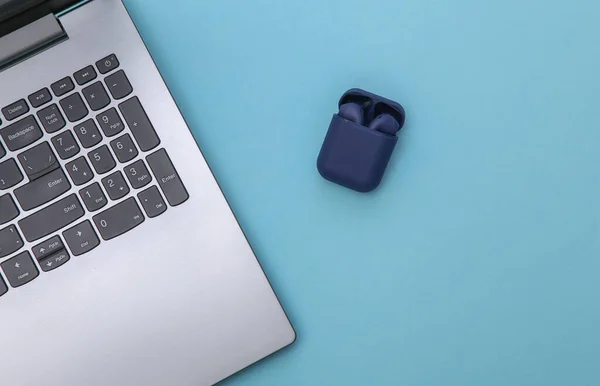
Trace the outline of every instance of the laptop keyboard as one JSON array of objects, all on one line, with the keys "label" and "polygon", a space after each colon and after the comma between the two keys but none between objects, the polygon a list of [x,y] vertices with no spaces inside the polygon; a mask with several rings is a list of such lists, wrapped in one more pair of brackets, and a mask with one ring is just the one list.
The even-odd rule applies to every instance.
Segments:
[{"label": "laptop keyboard", "polygon": [[[113,54],[23,98],[1,109],[5,122],[0,121],[0,248],[0,259],[9,258],[0,264],[0,296],[6,294],[10,287],[20,287],[39,277],[41,272],[52,271],[68,262],[71,255],[80,256],[98,247],[102,242],[118,237],[142,224],[146,218],[160,217],[169,207],[182,204],[190,197],[172,163],[144,109],[117,57]],[[82,219],[86,213],[92,213],[91,221]],[[107,108],[113,100],[118,102],[117,107]],[[50,140],[43,140],[44,133],[51,134]],[[108,144],[101,144],[104,138],[112,138]],[[25,249],[26,242],[35,246]],[[26,214],[17,221],[21,212]],[[71,192],[74,185],[78,192]],[[75,91],[76,84],[82,88]]]}]

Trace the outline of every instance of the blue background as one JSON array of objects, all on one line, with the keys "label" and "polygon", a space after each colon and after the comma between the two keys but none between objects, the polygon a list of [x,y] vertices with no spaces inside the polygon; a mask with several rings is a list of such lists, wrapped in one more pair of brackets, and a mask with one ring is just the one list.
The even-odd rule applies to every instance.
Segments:
[{"label": "blue background", "polygon": [[[327,0],[234,0],[204,1],[125,0],[130,11],[256,251],[299,334],[297,345],[227,381],[227,386],[338,385],[551,386],[600,384],[600,283],[600,128],[598,122],[600,83],[600,4],[596,1],[507,0],[499,2],[472,0]],[[357,194],[324,181],[316,172],[315,161],[339,96],[355,85],[403,103],[409,117],[383,184],[374,194]]]}]

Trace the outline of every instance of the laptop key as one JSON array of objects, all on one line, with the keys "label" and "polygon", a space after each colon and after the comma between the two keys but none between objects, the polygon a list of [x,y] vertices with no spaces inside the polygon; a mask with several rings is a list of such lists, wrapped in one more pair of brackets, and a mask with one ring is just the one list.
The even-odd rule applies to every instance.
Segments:
[{"label": "laptop key", "polygon": [[105,74],[119,67],[119,62],[116,56],[117,55],[112,54],[96,62],[96,66],[101,74]]},{"label": "laptop key", "polygon": [[157,187],[153,186],[137,194],[138,198],[143,207],[146,214],[149,218],[154,218],[160,215],[166,211],[167,207]]},{"label": "laptop key", "polygon": [[21,149],[33,143],[42,137],[43,134],[33,115],[27,117],[0,130],[0,133],[4,140],[9,150],[14,151]]},{"label": "laptop key", "polygon": [[63,232],[63,236],[73,255],[78,256],[82,255],[92,250],[100,244],[100,241],[89,220],[87,220]]},{"label": "laptop key", "polygon": [[8,194],[4,194],[6,195],[0,196],[0,225],[3,225],[14,219],[18,216],[20,212],[11,196]]},{"label": "laptop key", "polygon": [[107,137],[110,137],[116,135],[121,132],[124,128],[123,123],[118,114],[115,108],[112,108],[97,116],[97,120],[102,130]]},{"label": "laptop key", "polygon": [[143,160],[139,160],[134,163],[126,167],[124,170],[131,185],[134,189],[138,189],[144,187],[152,181],[152,177],[145,164]]},{"label": "laptop key", "polygon": [[53,104],[39,111],[37,115],[44,128],[47,133],[53,133],[58,131],[67,125],[63,117],[56,104]]},{"label": "laptop key", "polygon": [[23,247],[23,242],[15,226],[13,225],[0,230],[0,258],[5,257],[17,251]]},{"label": "laptop key", "polygon": [[93,212],[98,210],[102,208],[107,205],[107,200],[99,184],[95,183],[79,191],[79,194],[83,201],[88,211]]},{"label": "laptop key", "polygon": [[4,148],[0,142],[0,159],[4,157],[6,154],[6,152]]},{"label": "laptop key", "polygon": [[8,159],[7,161],[0,163],[0,190],[6,190],[13,187],[19,183],[23,180],[23,176],[15,160],[13,159]]},{"label": "laptop key", "polygon": [[157,135],[146,113],[137,97],[133,97],[119,105],[119,108],[138,145],[143,152],[148,151],[156,147],[160,144],[160,140]]},{"label": "laptop key", "polygon": [[0,264],[10,284],[14,289],[32,281],[39,275],[39,271],[33,261],[29,252],[26,251]]},{"label": "laptop key", "polygon": [[69,253],[64,249],[44,259],[38,261],[41,268],[44,272],[48,272],[60,267],[70,260]]},{"label": "laptop key", "polygon": [[138,151],[129,134],[124,134],[124,135],[114,140],[110,143],[113,150],[119,162],[124,163],[128,162],[134,159],[138,155]]},{"label": "laptop key", "polygon": [[15,190],[14,193],[23,210],[27,211],[38,207],[53,200],[70,190],[71,186],[67,179],[67,178],[62,169],[60,168],[42,177],[20,187]]},{"label": "laptop key", "polygon": [[5,118],[9,121],[11,121],[29,112],[29,107],[25,99],[22,99],[9,105],[3,108],[2,107],[2,112]]},{"label": "laptop key", "polygon": [[132,197],[116,205],[93,217],[93,220],[101,236],[105,240],[109,240],[119,236],[131,230],[144,222],[144,217],[138,205],[133,197]]},{"label": "laptop key", "polygon": [[189,195],[170,159],[167,153],[163,148],[146,157],[146,159],[154,175],[158,181],[161,189],[167,200],[171,206],[176,206],[181,204],[189,198]]},{"label": "laptop key", "polygon": [[87,154],[94,168],[98,174],[103,174],[108,172],[113,169],[116,165],[115,161],[108,148],[105,144],[97,149]]},{"label": "laptop key", "polygon": [[63,99],[59,102],[69,121],[74,122],[78,121],[82,119],[88,115],[88,110],[83,101],[79,93],[75,93]]},{"label": "laptop key", "polygon": [[73,74],[73,76],[78,85],[83,85],[88,83],[95,79],[96,79],[97,75],[96,71],[92,65],[90,65],[80,70]]},{"label": "laptop key", "polygon": [[102,83],[103,82],[97,82],[81,90],[84,96],[90,107],[93,111],[97,111],[105,107],[110,103],[110,99]]},{"label": "laptop key", "polygon": [[34,180],[54,170],[60,166],[47,141],[40,144],[18,155],[18,158],[22,166],[30,180]]},{"label": "laptop key", "polygon": [[93,119],[89,119],[80,124],[75,126],[74,130],[81,143],[84,148],[89,148],[94,146],[101,142],[102,137],[96,124]]},{"label": "laptop key", "polygon": [[110,92],[114,99],[121,99],[127,96],[133,92],[133,89],[128,79],[123,70],[120,70],[115,73],[105,78],[105,82]]},{"label": "laptop key", "polygon": [[93,177],[93,173],[90,167],[85,158],[82,156],[67,164],[65,167],[71,178],[71,179],[76,186],[80,186],[90,181]]},{"label": "laptop key", "polygon": [[56,82],[51,85],[51,88],[54,93],[57,97],[59,97],[66,94],[74,89],[74,85],[70,77],[66,77]]},{"label": "laptop key", "polygon": [[83,216],[85,212],[80,202],[75,194],[71,194],[57,202],[48,206],[33,214],[23,219],[18,222],[20,228],[26,240],[30,242],[33,242],[47,236],[72,223]]},{"label": "laptop key", "polygon": [[118,200],[126,196],[130,191],[130,190],[121,172],[118,171],[102,179],[102,183],[109,196],[111,200]]},{"label": "laptop key", "polygon": [[2,278],[0,275],[0,297],[8,292],[8,288],[6,284]]},{"label": "laptop key", "polygon": [[52,96],[48,88],[44,88],[28,96],[28,99],[31,104],[34,108],[37,108],[51,101],[52,100]]},{"label": "laptop key", "polygon": [[71,158],[78,154],[80,150],[80,148],[70,130],[67,130],[56,136],[52,138],[52,142],[57,153],[60,158],[64,160]]},{"label": "laptop key", "polygon": [[32,248],[32,252],[37,260],[42,260],[50,256],[59,251],[64,249],[64,245],[60,237],[61,236],[55,236],[49,239],[48,239]]}]

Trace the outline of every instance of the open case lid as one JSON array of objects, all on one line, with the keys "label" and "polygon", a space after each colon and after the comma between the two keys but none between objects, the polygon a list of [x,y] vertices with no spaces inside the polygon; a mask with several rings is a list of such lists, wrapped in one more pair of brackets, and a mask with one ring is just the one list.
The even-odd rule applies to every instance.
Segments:
[{"label": "open case lid", "polygon": [[0,0],[0,37],[8,34],[47,15],[59,13],[82,1],[80,0]]}]

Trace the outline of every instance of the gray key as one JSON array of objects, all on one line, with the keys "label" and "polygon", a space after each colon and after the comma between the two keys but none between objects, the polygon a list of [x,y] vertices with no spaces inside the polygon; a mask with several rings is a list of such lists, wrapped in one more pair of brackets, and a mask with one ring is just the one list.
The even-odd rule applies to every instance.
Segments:
[{"label": "gray key", "polygon": [[15,226],[11,225],[1,230],[0,231],[0,258],[5,257],[17,251],[23,247],[23,242]]},{"label": "gray key", "polygon": [[145,186],[152,181],[152,177],[145,164],[143,160],[139,160],[134,163],[128,166],[124,169],[126,175],[130,183],[134,189],[138,189]]},{"label": "gray key", "polygon": [[42,260],[50,256],[59,251],[64,249],[64,245],[62,241],[59,236],[55,236],[39,244],[32,248],[32,251],[36,259]]},{"label": "gray key", "polygon": [[87,220],[63,232],[63,236],[73,255],[79,256],[88,252],[98,246],[100,242],[90,222]]},{"label": "gray key", "polygon": [[63,99],[59,102],[69,121],[74,122],[78,121],[84,118],[88,114],[88,110],[83,101],[79,93],[75,93]]},{"label": "gray key", "polygon": [[84,209],[74,193],[57,202],[23,219],[18,222],[20,228],[26,240],[32,242],[47,236],[53,233],[75,221],[84,215]]},{"label": "gray key", "polygon": [[80,124],[75,126],[74,130],[81,143],[84,148],[89,148],[94,146],[98,144],[102,139],[101,135],[96,124],[93,119],[89,119]]},{"label": "gray key", "polygon": [[138,198],[144,210],[149,218],[153,218],[159,216],[167,210],[167,207],[157,187],[153,186],[138,194]]},{"label": "gray key", "polygon": [[14,151],[21,149],[33,143],[42,137],[43,134],[38,124],[33,115],[27,117],[0,130],[0,133],[4,140],[9,150]]},{"label": "gray key", "polygon": [[96,118],[104,134],[108,137],[114,136],[121,132],[124,128],[123,123],[118,114],[115,108],[112,108],[99,115]]},{"label": "gray key", "polygon": [[17,101],[6,107],[2,108],[2,112],[6,119],[9,121],[13,120],[29,112],[29,107],[25,99],[20,99],[22,100]]},{"label": "gray key", "polygon": [[124,197],[128,194],[130,190],[121,172],[118,171],[102,179],[102,183],[109,196],[111,200],[117,200]]},{"label": "gray key", "polygon": [[138,155],[138,151],[129,134],[124,134],[124,135],[114,140],[110,143],[113,150],[119,162],[124,163],[128,162],[134,159]]},{"label": "gray key", "polygon": [[96,79],[97,75],[96,71],[92,65],[90,65],[80,70],[73,74],[73,76],[78,85],[83,85],[88,83],[95,79]]},{"label": "gray key", "polygon": [[105,78],[105,82],[110,92],[114,99],[121,99],[132,93],[133,91],[132,87],[128,79],[123,70],[120,70],[115,73]]},{"label": "gray key", "polygon": [[0,264],[11,286],[14,288],[21,286],[30,282],[38,276],[39,272],[31,257],[29,252],[26,251]]},{"label": "gray key", "polygon": [[181,204],[186,201],[189,197],[188,193],[173,165],[167,153],[164,149],[160,149],[146,158],[149,165],[154,175],[158,181],[161,189],[167,200],[171,206],[176,206]]},{"label": "gray key", "polygon": [[65,127],[66,123],[57,105],[53,104],[41,110],[37,114],[38,118],[42,124],[47,133],[52,133],[56,132]]},{"label": "gray key", "polygon": [[52,100],[52,96],[48,88],[44,88],[28,96],[29,101],[34,108],[37,108],[51,101]]},{"label": "gray key", "polygon": [[48,257],[39,261],[40,267],[44,272],[48,272],[60,267],[69,261],[70,257],[67,251],[64,249]]},{"label": "gray key", "polygon": [[151,123],[138,98],[137,97],[133,97],[119,105],[119,108],[138,145],[142,151],[147,151],[156,147],[160,144],[160,140],[157,135]]},{"label": "gray key", "polygon": [[103,174],[113,169],[116,165],[115,161],[106,145],[104,145],[87,154],[94,168],[98,174]]},{"label": "gray key", "polygon": [[110,99],[102,83],[103,82],[95,82],[95,83],[87,87],[82,90],[84,96],[90,107],[93,111],[97,111],[105,107],[110,103]]},{"label": "gray key", "polygon": [[0,275],[0,296],[1,296],[7,293],[8,289],[7,285],[6,284]]},{"label": "gray key", "polygon": [[0,142],[0,159],[6,155],[6,152],[4,148]]},{"label": "gray key", "polygon": [[70,77],[66,77],[56,82],[51,85],[51,88],[54,93],[57,97],[64,95],[74,89],[74,85],[73,82]]},{"label": "gray key", "polygon": [[65,166],[67,171],[70,175],[71,179],[76,186],[80,186],[90,181],[93,177],[93,173],[89,165],[84,157],[79,157]]},{"label": "gray key", "polygon": [[93,217],[94,222],[100,233],[101,237],[106,241],[119,236],[129,231],[144,222],[144,217],[138,205],[133,197],[132,197],[113,207]]},{"label": "gray key", "polygon": [[0,225],[6,224],[8,222],[14,219],[18,216],[20,212],[11,196],[8,194],[4,194],[6,195],[0,196]]},{"label": "gray key", "polygon": [[14,193],[22,208],[26,211],[33,209],[53,200],[70,190],[71,186],[67,179],[67,178],[62,169],[60,168],[16,189]]},{"label": "gray key", "polygon": [[101,74],[105,74],[109,72],[118,67],[119,67],[119,62],[116,56],[117,55],[112,54],[96,62],[96,66]]},{"label": "gray key", "polygon": [[15,186],[23,180],[23,176],[15,160],[13,159],[8,159],[8,160],[0,164],[0,190],[5,190]]},{"label": "gray key", "polygon": [[83,201],[88,211],[93,212],[98,210],[102,208],[107,205],[107,200],[99,184],[95,183],[79,191],[79,194]]},{"label": "gray key", "polygon": [[18,155],[18,158],[22,166],[30,180],[34,180],[54,170],[60,166],[47,141],[40,144]]},{"label": "gray key", "polygon": [[70,130],[67,130],[52,138],[52,142],[56,151],[61,159],[64,160],[71,158],[78,154],[80,150],[80,148]]}]

